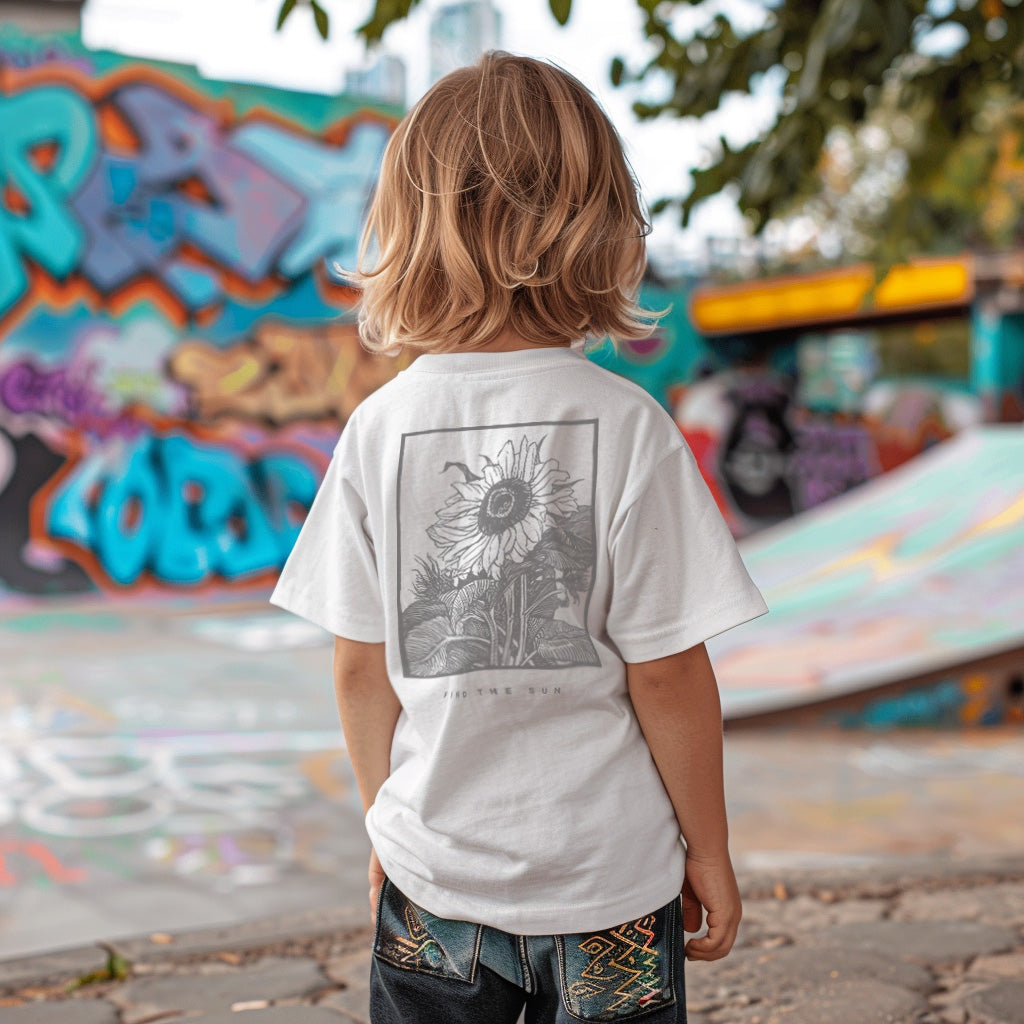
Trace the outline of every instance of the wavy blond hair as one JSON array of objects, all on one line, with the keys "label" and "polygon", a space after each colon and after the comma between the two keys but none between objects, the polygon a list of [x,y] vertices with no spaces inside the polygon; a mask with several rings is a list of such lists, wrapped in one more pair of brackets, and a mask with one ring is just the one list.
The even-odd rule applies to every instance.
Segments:
[{"label": "wavy blond hair", "polygon": [[578,80],[558,67],[533,59],[490,51],[474,66],[459,69],[439,81],[399,123],[387,146],[352,280],[362,291],[360,327],[364,345],[371,351],[393,353],[402,349],[441,352],[479,348],[507,328],[538,345],[567,344],[589,336],[621,339],[649,337],[655,315],[638,307],[637,294],[646,263],[645,238],[650,228],[617,132],[592,95]]}]

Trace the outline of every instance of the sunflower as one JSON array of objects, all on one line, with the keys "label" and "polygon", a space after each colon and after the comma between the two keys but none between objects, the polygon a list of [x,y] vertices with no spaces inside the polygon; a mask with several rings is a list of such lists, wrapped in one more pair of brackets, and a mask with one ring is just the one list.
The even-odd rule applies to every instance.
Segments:
[{"label": "sunflower", "polygon": [[524,435],[517,449],[511,440],[505,442],[494,461],[484,456],[483,475],[477,475],[461,464],[448,463],[445,469],[457,464],[466,478],[453,484],[454,493],[437,513],[437,522],[426,531],[439,549],[448,571],[458,578],[474,575],[498,576],[506,562],[520,563],[540,540],[552,517],[570,515],[578,509],[569,474],[553,459],[542,460],[541,453],[542,440],[532,443]]}]

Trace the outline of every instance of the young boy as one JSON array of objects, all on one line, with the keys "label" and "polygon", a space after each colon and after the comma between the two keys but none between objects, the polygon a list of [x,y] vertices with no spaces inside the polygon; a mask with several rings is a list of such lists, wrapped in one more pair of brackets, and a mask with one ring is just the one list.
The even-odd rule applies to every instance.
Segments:
[{"label": "young boy", "polygon": [[[652,327],[635,304],[648,228],[616,133],[586,88],[564,71],[537,61],[496,52],[440,81],[397,127],[388,147],[366,230],[376,248],[374,266],[361,272],[363,342],[374,351],[418,350],[417,361],[361,404],[342,433],[328,472],[271,600],[335,633],[334,688],[373,847],[368,880],[376,925],[370,1009],[375,1024],[451,1022],[513,1024],[524,1006],[528,1023],[646,1019],[651,1024],[685,1021],[683,959],[714,960],[730,951],[740,918],[740,900],[727,846],[719,699],[703,641],[766,610],[673,421],[648,394],[586,360],[578,346],[585,336],[644,337]],[[698,931],[704,907],[709,932],[684,944],[683,929]]]}]

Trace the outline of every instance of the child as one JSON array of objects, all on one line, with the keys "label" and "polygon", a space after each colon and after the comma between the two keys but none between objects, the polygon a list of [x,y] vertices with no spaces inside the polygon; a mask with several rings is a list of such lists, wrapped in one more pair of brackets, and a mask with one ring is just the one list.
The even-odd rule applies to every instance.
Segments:
[{"label": "child", "polygon": [[[336,634],[334,677],[340,715],[373,846],[369,874],[376,929],[371,975],[373,1024],[514,1024],[525,1005],[527,1022],[611,1021],[684,1022],[683,961],[724,957],[736,936],[741,904],[729,856],[722,776],[720,704],[703,641],[766,610],[671,418],[644,391],[587,361],[578,347],[586,337],[644,338],[652,327],[634,301],[644,267],[647,226],[617,134],[587,89],[561,69],[530,59],[494,52],[441,80],[400,123],[388,145],[364,240],[373,239],[374,265],[361,273],[363,339],[371,350],[422,352],[413,364],[363,402],[350,419],[272,600]],[[698,931],[704,907],[708,934],[684,943],[683,930]]]}]

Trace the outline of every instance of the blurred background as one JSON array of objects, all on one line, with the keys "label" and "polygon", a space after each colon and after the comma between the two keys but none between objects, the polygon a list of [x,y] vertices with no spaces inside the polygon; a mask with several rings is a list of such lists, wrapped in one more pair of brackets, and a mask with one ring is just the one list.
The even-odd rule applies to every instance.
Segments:
[{"label": "blurred background", "polygon": [[1019,854],[1024,838],[1024,9],[1012,2],[884,2],[501,0],[294,3],[277,0],[0,0],[0,957],[364,900],[367,841],[333,703],[329,636],[266,605],[344,423],[360,400],[407,364],[363,353],[341,270],[351,265],[383,148],[396,119],[440,76],[496,46],[556,61],[598,94],[624,139],[654,223],[643,301],[671,311],[650,338],[613,348],[596,338],[589,357],[647,388],[676,420],[773,611],[710,645],[723,692],[734,855],[741,871],[964,860]]}]

